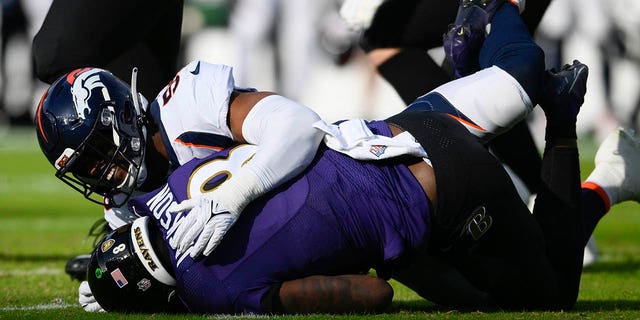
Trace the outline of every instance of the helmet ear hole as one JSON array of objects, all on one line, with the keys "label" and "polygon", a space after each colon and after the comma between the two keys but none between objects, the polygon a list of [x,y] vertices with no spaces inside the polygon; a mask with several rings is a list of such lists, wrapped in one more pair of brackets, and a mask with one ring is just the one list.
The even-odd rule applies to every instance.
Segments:
[{"label": "helmet ear hole", "polygon": [[123,110],[124,108],[124,112],[122,112],[122,120],[126,123],[131,123],[135,118],[135,113],[133,109],[132,103],[128,98],[124,103]]}]

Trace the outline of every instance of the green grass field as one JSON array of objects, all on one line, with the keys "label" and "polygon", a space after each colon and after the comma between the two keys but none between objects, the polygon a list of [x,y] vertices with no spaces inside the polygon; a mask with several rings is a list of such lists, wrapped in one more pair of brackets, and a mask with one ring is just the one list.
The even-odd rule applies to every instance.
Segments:
[{"label": "green grass field", "polygon": [[[70,279],[63,271],[67,259],[75,255],[90,252],[92,239],[86,237],[89,227],[103,214],[100,207],[83,199],[81,195],[54,178],[53,170],[40,152],[32,128],[23,128],[0,132],[0,319],[149,319],[147,315],[86,314],[77,302],[77,282]],[[603,219],[596,232],[601,261],[584,271],[579,300],[576,309],[568,312],[494,312],[488,313],[451,311],[438,309],[399,284],[392,283],[396,292],[393,309],[388,314],[371,316],[338,316],[329,318],[344,319],[574,319],[640,319],[640,206],[634,203],[624,203],[615,208]],[[584,141],[581,153],[583,160],[583,174],[591,169],[595,147]],[[202,316],[153,315],[151,319],[177,319],[202,318]],[[280,317],[285,318],[324,319],[328,316],[309,316],[305,317]],[[213,316],[208,318],[241,318]]]}]

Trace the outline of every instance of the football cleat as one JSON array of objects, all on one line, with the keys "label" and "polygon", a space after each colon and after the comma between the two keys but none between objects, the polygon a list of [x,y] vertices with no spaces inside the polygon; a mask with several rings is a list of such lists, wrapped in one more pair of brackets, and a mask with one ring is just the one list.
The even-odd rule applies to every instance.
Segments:
[{"label": "football cleat", "polygon": [[[443,44],[447,59],[453,64],[456,77],[462,77],[474,73],[480,69],[478,58],[481,46],[486,36],[490,31],[490,23],[497,10],[506,0],[461,0],[455,20],[453,24],[449,25],[448,30],[443,36]],[[518,7],[521,13],[524,9],[524,4],[525,0],[508,0]]]},{"label": "football cleat", "polygon": [[87,279],[87,270],[89,265],[91,254],[84,254],[75,257],[69,260],[66,264],[65,269],[65,273],[71,276],[71,278],[79,281],[83,281]]},{"label": "football cleat", "polygon": [[[70,278],[80,281],[86,280],[86,274],[90,259],[90,254],[83,254],[72,258],[66,263],[65,272],[72,277]],[[112,230],[107,222],[104,218],[100,218],[92,225],[88,234],[89,237],[93,237],[92,248],[93,248]]]},{"label": "football cleat", "polygon": [[595,168],[588,180],[594,182],[607,191],[611,205],[630,200],[640,202],[640,136],[634,130],[622,128],[618,128],[609,134],[601,144],[595,156]]},{"label": "football cleat", "polygon": [[571,124],[575,124],[577,116],[584,101],[584,96],[586,92],[586,86],[588,74],[588,67],[575,59],[571,65],[565,64],[559,72],[554,69],[547,70],[544,77],[544,82],[543,89],[539,98],[539,103],[545,113],[547,120],[556,123],[563,124],[567,123]]}]

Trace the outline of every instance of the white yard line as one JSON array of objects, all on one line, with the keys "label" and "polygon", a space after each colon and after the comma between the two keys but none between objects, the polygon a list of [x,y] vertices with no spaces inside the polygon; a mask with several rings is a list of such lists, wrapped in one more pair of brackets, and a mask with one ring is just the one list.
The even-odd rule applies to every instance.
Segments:
[{"label": "white yard line", "polygon": [[13,306],[0,308],[0,312],[19,311],[26,311],[45,310],[64,309],[72,307],[74,307],[77,305],[71,305],[63,303],[59,304],[60,303],[48,303],[50,304],[46,304],[27,306]]},{"label": "white yard line", "polygon": [[63,269],[55,269],[43,267],[44,268],[32,269],[22,269],[0,270],[0,277],[24,276],[37,275],[58,275],[63,273]]}]

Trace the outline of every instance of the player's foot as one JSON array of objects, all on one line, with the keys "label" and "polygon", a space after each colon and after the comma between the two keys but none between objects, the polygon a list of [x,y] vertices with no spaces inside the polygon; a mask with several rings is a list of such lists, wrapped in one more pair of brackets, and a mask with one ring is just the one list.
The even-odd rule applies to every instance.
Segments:
[{"label": "player's foot", "polygon": [[[72,258],[67,262],[65,268],[65,272],[69,275],[74,279],[81,281],[86,280],[86,274],[90,259],[91,254],[83,254]],[[94,238],[92,245],[94,247],[103,239],[106,234],[112,230],[107,222],[104,218],[99,218],[91,227],[88,236]]]},{"label": "player's foot", "polygon": [[630,129],[618,128],[608,135],[601,144],[595,156],[595,168],[588,178],[587,183],[594,183],[604,190],[609,198],[609,206],[625,201],[630,200],[640,202],[640,135]]},{"label": "player's foot", "polygon": [[490,31],[490,23],[495,13],[500,6],[507,1],[519,7],[521,12],[524,7],[524,0],[461,0],[458,10],[456,18],[453,24],[449,25],[448,30],[443,36],[443,44],[446,56],[453,65],[456,77],[466,76],[479,70],[478,55],[483,42],[486,36]]},{"label": "player's foot", "polygon": [[554,69],[547,70],[544,77],[544,82],[543,89],[539,98],[539,103],[546,115],[547,121],[560,125],[568,124],[575,125],[580,108],[584,101],[584,96],[586,92],[586,85],[588,74],[588,67],[575,59],[571,65],[565,64],[559,72]]}]

